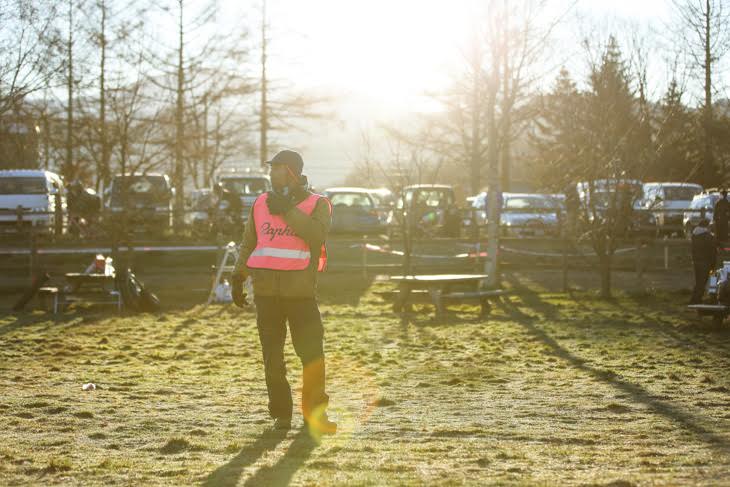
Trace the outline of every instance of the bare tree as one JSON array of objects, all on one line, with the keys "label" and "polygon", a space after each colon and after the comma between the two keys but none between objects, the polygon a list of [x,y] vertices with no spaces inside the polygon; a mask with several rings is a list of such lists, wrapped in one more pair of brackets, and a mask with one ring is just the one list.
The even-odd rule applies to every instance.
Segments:
[{"label": "bare tree", "polygon": [[[88,4],[85,10],[85,32],[91,44],[97,64],[92,70],[90,91],[86,98],[88,102],[82,106],[89,123],[87,141],[89,145],[87,151],[95,166],[97,175],[95,183],[97,188],[108,186],[112,176],[110,163],[113,147],[113,139],[110,133],[110,124],[107,116],[109,91],[125,86],[129,81],[123,73],[140,68],[134,65],[139,59],[139,53],[142,48],[137,40],[141,31],[142,25],[141,19],[145,16],[147,9],[135,0],[128,0],[123,3],[118,0],[95,0]],[[99,91],[97,96],[91,95],[93,88]]]},{"label": "bare tree", "polygon": [[324,118],[327,114],[324,107],[331,102],[330,96],[324,96],[298,91],[285,81],[280,79],[271,79],[268,75],[269,54],[272,40],[270,34],[272,30],[267,15],[267,0],[262,0],[260,32],[261,38],[260,76],[258,86],[260,101],[258,108],[259,134],[259,159],[261,167],[266,167],[265,163],[268,159],[268,154],[277,144],[276,140],[271,136],[272,132],[277,133],[282,133],[301,129],[302,121]]},{"label": "bare tree", "polygon": [[168,46],[152,42],[146,49],[146,61],[153,68],[148,75],[148,80],[161,89],[172,95],[174,102],[173,135],[168,146],[172,153],[172,162],[173,184],[176,188],[173,221],[176,231],[182,227],[183,222],[185,194],[185,154],[188,145],[186,135],[186,94],[189,90],[189,73],[205,63],[209,59],[221,59],[213,54],[223,42],[224,34],[219,32],[208,35],[206,41],[191,54],[189,38],[209,27],[216,12],[215,2],[209,2],[202,6],[193,7],[194,2],[187,0],[173,0],[174,8],[165,3],[161,8],[165,13],[169,14],[174,21],[176,35],[174,45]]},{"label": "bare tree", "polygon": [[707,186],[718,183],[718,173],[715,161],[715,143],[713,126],[715,122],[715,116],[713,108],[713,93],[717,88],[714,84],[717,80],[717,67],[730,48],[730,13],[724,0],[673,0],[677,15],[684,30],[684,40],[685,52],[693,69],[701,75],[704,94],[702,107],[703,151],[701,177],[702,183]]},{"label": "bare tree", "polygon": [[59,44],[59,33],[55,26],[57,11],[55,2],[46,1],[0,0],[0,75],[0,116],[8,111],[16,109],[30,95],[44,89],[50,80],[60,69],[59,59],[55,55],[55,51]]}]

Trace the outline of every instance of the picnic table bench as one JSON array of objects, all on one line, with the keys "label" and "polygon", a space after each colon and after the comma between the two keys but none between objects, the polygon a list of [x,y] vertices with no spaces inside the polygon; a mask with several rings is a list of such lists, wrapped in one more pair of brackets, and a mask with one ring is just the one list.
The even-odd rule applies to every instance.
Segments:
[{"label": "picnic table bench", "polygon": [[[459,302],[473,299],[478,300],[481,306],[480,316],[486,317],[492,309],[488,300],[507,294],[504,289],[485,289],[480,286],[488,276],[484,274],[439,274],[437,275],[422,275],[392,276],[391,280],[398,284],[398,289],[393,307],[394,312],[402,313],[408,309],[413,295],[427,294],[435,308],[435,316],[439,317],[445,314],[445,302]],[[466,290],[453,291],[456,286],[468,288]]]},{"label": "picnic table bench", "polygon": [[62,290],[57,287],[40,287],[38,294],[42,307],[51,310],[54,314],[67,305],[73,303],[106,304],[115,305],[118,311],[122,310],[123,305],[121,293],[115,289],[115,280],[114,275],[74,273],[66,273],[65,277],[67,284]]}]

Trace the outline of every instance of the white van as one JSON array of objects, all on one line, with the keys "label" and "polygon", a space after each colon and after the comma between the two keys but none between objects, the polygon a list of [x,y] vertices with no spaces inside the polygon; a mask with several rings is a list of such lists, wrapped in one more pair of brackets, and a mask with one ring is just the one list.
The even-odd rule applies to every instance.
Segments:
[{"label": "white van", "polygon": [[[56,174],[48,171],[19,169],[17,170],[0,170],[0,233],[17,233],[32,228],[41,233],[60,235],[64,232],[67,218],[67,207],[63,183],[61,178]],[[19,222],[19,212],[21,217]]]},{"label": "white van", "polygon": [[644,207],[648,210],[657,210],[655,214],[658,230],[662,233],[670,233],[675,232],[680,233],[683,229],[683,219],[684,211],[689,209],[694,197],[703,191],[703,187],[698,184],[677,182],[653,182],[644,184],[643,188],[644,194]]}]

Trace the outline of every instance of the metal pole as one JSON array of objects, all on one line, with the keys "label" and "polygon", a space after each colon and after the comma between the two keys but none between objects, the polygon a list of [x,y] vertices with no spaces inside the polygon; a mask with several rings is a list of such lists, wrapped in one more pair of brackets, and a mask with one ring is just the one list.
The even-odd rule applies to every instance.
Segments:
[{"label": "metal pole", "polygon": [[367,279],[368,272],[367,251],[367,240],[365,235],[363,235],[362,240],[363,240],[362,245],[362,275],[364,279]]},{"label": "metal pole", "polygon": [[565,227],[565,223],[560,210],[556,210],[556,218],[558,222],[558,227],[559,235],[561,235],[562,269],[562,284],[563,292],[567,293],[569,289],[568,282],[568,271],[567,248],[567,233]]}]

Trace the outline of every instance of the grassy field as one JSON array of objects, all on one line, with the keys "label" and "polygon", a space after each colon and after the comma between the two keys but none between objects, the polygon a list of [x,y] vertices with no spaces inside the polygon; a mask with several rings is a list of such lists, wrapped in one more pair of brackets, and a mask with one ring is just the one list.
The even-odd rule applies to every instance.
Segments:
[{"label": "grassy field", "polygon": [[[601,301],[592,292],[557,293],[518,273],[509,279],[515,293],[486,320],[479,320],[476,306],[453,307],[448,319],[435,323],[425,307],[402,323],[373,291],[392,289],[389,283],[328,276],[322,287],[331,410],[341,429],[336,436],[313,440],[296,417],[294,430],[285,435],[270,431],[259,346],[253,312],[229,307],[197,307],[160,314],[119,317],[98,311],[71,311],[55,319],[39,312],[0,315],[0,484],[167,485],[337,485],[455,484],[542,485],[730,485],[730,332],[710,328],[682,309],[687,293],[621,293],[612,301]],[[289,345],[289,376],[298,385],[300,368]],[[86,381],[98,384],[96,392],[81,391]]]}]

